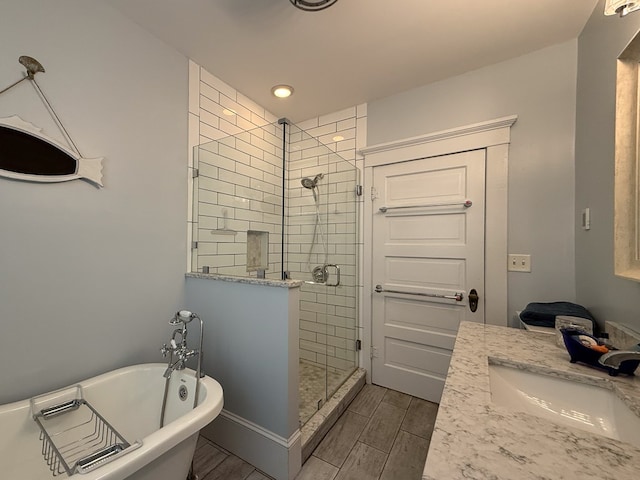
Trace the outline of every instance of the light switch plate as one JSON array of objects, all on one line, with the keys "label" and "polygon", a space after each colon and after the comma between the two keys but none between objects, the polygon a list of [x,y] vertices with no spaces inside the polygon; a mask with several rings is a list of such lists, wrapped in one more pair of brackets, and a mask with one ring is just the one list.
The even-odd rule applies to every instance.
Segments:
[{"label": "light switch plate", "polygon": [[530,255],[522,254],[508,254],[508,271],[519,272],[531,272],[531,260]]}]

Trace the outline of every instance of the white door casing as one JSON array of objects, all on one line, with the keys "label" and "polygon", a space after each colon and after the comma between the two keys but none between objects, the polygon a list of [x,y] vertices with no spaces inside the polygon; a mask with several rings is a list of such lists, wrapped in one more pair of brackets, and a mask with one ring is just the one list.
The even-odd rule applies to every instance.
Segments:
[{"label": "white door casing", "polygon": [[[484,323],[484,215],[485,149],[374,167],[372,195],[373,209],[372,272],[375,291],[372,300],[372,381],[377,384],[435,402],[440,400],[459,323],[466,320]],[[468,292],[473,288],[481,299],[475,311],[471,311]]]},{"label": "white door casing", "polygon": [[[364,157],[364,182],[367,192],[373,183],[373,167],[395,164],[412,160],[480,149],[486,150],[485,231],[485,289],[483,297],[486,324],[508,326],[507,309],[507,203],[508,158],[511,126],[517,121],[517,115],[492,120],[364,148],[360,152]],[[373,202],[365,201],[363,207],[363,284],[361,310],[362,343],[363,347],[359,363],[367,370],[367,381],[371,383],[372,329],[372,319],[374,287],[372,272],[373,226]]]}]

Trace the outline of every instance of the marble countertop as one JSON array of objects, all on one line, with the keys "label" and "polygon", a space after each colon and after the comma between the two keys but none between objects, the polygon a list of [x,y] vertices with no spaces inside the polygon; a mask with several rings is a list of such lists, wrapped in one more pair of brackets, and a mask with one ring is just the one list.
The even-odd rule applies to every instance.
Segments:
[{"label": "marble countertop", "polygon": [[185,274],[186,277],[229,282],[236,283],[242,283],[275,287],[288,288],[298,288],[305,282],[301,280],[282,280],[265,278],[245,277],[217,274],[213,273],[209,274],[194,272]]},{"label": "marble countertop", "polygon": [[555,345],[555,336],[535,333],[505,327],[489,326],[464,322],[459,330],[431,441],[423,476],[423,480],[486,479],[496,480],[603,479],[618,480],[640,478],[640,447],[577,429],[558,425],[532,415],[517,412],[491,403],[488,363],[506,365],[538,373],[547,373],[577,381],[613,389],[636,414],[640,416],[640,378],[637,371],[635,376],[610,377],[607,372],[579,364],[571,364],[566,350]]}]

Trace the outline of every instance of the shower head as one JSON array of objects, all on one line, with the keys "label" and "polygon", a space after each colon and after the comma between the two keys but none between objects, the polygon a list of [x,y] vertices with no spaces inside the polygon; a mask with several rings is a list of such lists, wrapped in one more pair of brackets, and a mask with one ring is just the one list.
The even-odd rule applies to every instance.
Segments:
[{"label": "shower head", "polygon": [[303,187],[309,189],[313,189],[317,186],[317,182],[324,177],[324,173],[319,173],[312,179],[308,177],[301,179],[301,183]]}]

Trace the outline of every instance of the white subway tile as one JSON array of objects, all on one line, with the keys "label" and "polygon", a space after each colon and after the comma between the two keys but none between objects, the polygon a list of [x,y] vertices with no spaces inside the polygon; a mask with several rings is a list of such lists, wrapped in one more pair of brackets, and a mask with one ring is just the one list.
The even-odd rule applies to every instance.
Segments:
[{"label": "white subway tile", "polygon": [[233,195],[218,194],[218,203],[221,205],[234,208],[238,208],[249,209],[250,205],[250,199],[241,198]]},{"label": "white subway tile", "polygon": [[213,87],[230,98],[235,100],[237,94],[236,90],[227,84],[204,69],[201,69],[201,81]]},{"label": "white subway tile", "polygon": [[244,130],[251,130],[256,128],[256,125],[250,121],[245,119],[241,117],[237,117],[236,120],[236,125]]},{"label": "white subway tile", "polygon": [[308,130],[319,126],[318,119],[319,118],[315,117],[298,123],[295,125],[301,130]]},{"label": "white subway tile", "polygon": [[[230,98],[225,95],[220,95],[220,103],[222,107],[231,110],[241,117],[247,120],[251,120],[251,114],[250,110],[246,108],[234,99]],[[237,95],[240,96],[240,94]]]},{"label": "white subway tile", "polygon": [[218,243],[216,242],[205,241],[199,240],[198,245],[197,251],[198,255],[216,255],[218,252]]},{"label": "white subway tile", "polygon": [[263,197],[263,192],[259,191],[252,188],[248,188],[240,186],[235,186],[235,195],[239,197],[244,198],[262,201]]},{"label": "white subway tile", "polygon": [[200,66],[189,58],[188,67],[188,97],[189,113],[197,114],[199,107],[200,83]]},{"label": "white subway tile", "polygon": [[230,267],[222,267],[218,268],[216,273],[223,275],[245,276],[247,275],[246,268],[245,266],[232,266]]},{"label": "white subway tile", "polygon": [[220,122],[220,118],[215,114],[201,108],[200,113],[200,121],[202,124],[206,124],[214,128],[219,129]]},{"label": "white subway tile", "polygon": [[200,165],[207,164],[231,171],[235,170],[237,163],[233,160],[223,155],[215,154],[204,156],[199,157],[201,158]]},{"label": "white subway tile", "polygon": [[305,340],[300,340],[300,348],[306,350],[310,351],[314,351],[317,353],[324,353],[326,349],[326,347],[325,346],[314,342],[310,342]]},{"label": "white subway tile", "polygon": [[224,182],[206,177],[200,177],[199,180],[199,185],[200,189],[205,190],[209,190],[221,193],[234,194],[235,190],[235,185]]},{"label": "white subway tile", "polygon": [[318,124],[321,125],[338,122],[352,117],[356,117],[356,107],[350,107],[343,110],[322,116],[318,117]]},{"label": "white subway tile", "polygon": [[[237,139],[236,142],[236,148],[241,151],[257,158],[263,158],[264,154],[263,150],[243,140]],[[250,141],[250,137],[248,140]]]},{"label": "white subway tile", "polygon": [[334,136],[336,133],[337,127],[336,123],[330,123],[328,124],[308,129],[306,133],[315,138],[326,136],[330,136],[328,135]]},{"label": "white subway tile", "polygon": [[252,135],[251,140],[252,145],[257,147],[264,152],[266,152],[274,156],[276,152],[276,146],[260,138],[255,135]]},{"label": "white subway tile", "polygon": [[249,187],[250,183],[250,177],[243,175],[223,169],[219,169],[219,179],[226,182],[246,187]]},{"label": "white subway tile", "polygon": [[259,179],[251,178],[251,188],[258,191],[262,192],[266,194],[274,195],[281,191],[281,186],[274,185]]},{"label": "white subway tile", "polygon": [[246,254],[246,245],[241,243],[218,243],[218,254],[234,254],[232,255],[241,254]]},{"label": "white subway tile", "polygon": [[200,144],[204,144],[214,140],[217,140],[228,135],[217,128],[201,122],[200,125],[200,134],[201,138],[200,140]]},{"label": "white subway tile", "polygon": [[265,119],[268,123],[269,124],[277,124],[277,122],[279,118],[275,115],[269,112],[265,111]]},{"label": "white subway tile", "polygon": [[240,220],[246,220],[252,222],[262,222],[264,213],[247,210],[236,210],[235,217]]},{"label": "white subway tile", "polygon": [[301,348],[299,351],[299,355],[300,359],[308,361],[314,364],[316,364],[317,363],[316,358],[316,353],[314,352],[308,351]]},{"label": "white subway tile", "polygon": [[305,331],[307,330],[300,329],[299,334],[299,338],[308,342],[312,343],[317,342],[317,334],[313,332]]},{"label": "white subway tile", "polygon": [[219,105],[220,101],[220,92],[214,88],[205,83],[201,82],[200,85],[200,97],[199,99],[200,103],[200,107],[203,108],[203,103],[205,99],[212,103],[209,105],[214,104]]},{"label": "white subway tile", "polygon": [[349,129],[356,129],[357,119],[354,117],[350,118],[348,118],[348,119],[337,122],[336,129],[337,127],[337,132],[342,135],[342,132]]},{"label": "white subway tile", "polygon": [[259,116],[263,118],[265,117],[265,109],[252,100],[238,92],[237,97],[238,103],[245,107],[252,112]]},{"label": "white subway tile", "polygon": [[[276,167],[272,164],[258,158],[252,157],[251,160],[251,168],[259,170],[263,172],[267,172],[273,175],[276,173]],[[262,180],[263,175],[256,172],[254,176]]]},{"label": "white subway tile", "polygon": [[235,148],[230,147],[221,143],[219,147],[219,153],[223,156],[238,162],[241,162],[247,165],[249,165],[251,161],[250,155]]},{"label": "white subway tile", "polygon": [[194,149],[199,143],[199,126],[199,119],[197,115],[193,113],[189,113],[188,120],[188,165],[193,168],[193,155]]},{"label": "white subway tile", "polygon": [[198,112],[202,117],[202,112],[205,111],[215,115],[215,116],[220,117],[222,116],[222,108],[217,101],[215,101],[201,94],[200,101],[200,108]]},{"label": "white subway tile", "polygon": [[207,190],[198,189],[197,193],[198,197],[198,203],[210,203],[217,204],[219,200],[218,199],[219,193]]},{"label": "white subway tile", "polygon": [[268,125],[272,122],[259,115],[252,112],[251,113],[251,122],[255,125],[259,127],[263,127]]},{"label": "white subway tile", "polygon": [[[243,163],[236,163],[235,168],[236,173],[246,176],[249,179],[262,179],[263,175],[263,170],[257,169],[254,165],[255,163],[252,157],[250,166]],[[250,186],[250,183],[244,184],[242,185],[246,186]]]},{"label": "white subway tile", "polygon": [[220,130],[228,134],[229,135],[236,135],[242,132],[242,129],[231,123],[223,118],[219,118],[219,126]]},{"label": "white subway tile", "polygon": [[206,162],[200,161],[199,164],[199,168],[200,176],[209,178],[218,179],[218,174],[219,168]]}]

